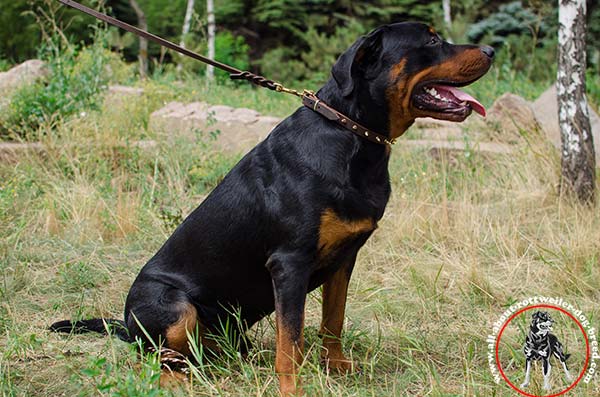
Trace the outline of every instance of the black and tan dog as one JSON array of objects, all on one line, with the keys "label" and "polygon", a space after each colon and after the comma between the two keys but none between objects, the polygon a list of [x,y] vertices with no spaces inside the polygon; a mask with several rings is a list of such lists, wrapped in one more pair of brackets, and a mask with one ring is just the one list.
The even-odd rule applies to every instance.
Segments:
[{"label": "black and tan dog", "polygon": [[543,388],[547,391],[551,389],[550,379],[551,367],[550,359],[554,356],[558,359],[562,366],[564,371],[566,380],[570,383],[573,379],[568,369],[566,362],[570,355],[564,353],[562,345],[556,336],[551,333],[554,321],[547,312],[537,311],[533,313],[529,331],[523,349],[526,360],[525,378],[520,387],[524,388],[528,387],[530,380],[530,373],[532,361],[542,361],[543,366],[542,370],[544,378]]},{"label": "black and tan dog", "polygon": [[[304,308],[307,293],[322,285],[322,312],[323,358],[330,368],[346,371],[354,367],[342,352],[341,338],[348,285],[358,251],[374,231],[383,215],[390,193],[388,166],[390,148],[361,138],[306,107],[302,107],[276,127],[267,138],[244,157],[202,203],[194,210],[143,268],[133,284],[126,301],[123,339],[146,338],[140,324],[155,342],[185,354],[190,352],[187,334],[197,332],[202,336],[212,332],[234,312],[238,312],[246,327],[250,327],[266,315],[276,311],[276,368],[282,394],[302,394],[296,372],[303,358]],[[391,139],[401,136],[418,116],[462,122],[473,110],[483,114],[485,110],[476,100],[457,88],[474,82],[488,71],[494,54],[492,47],[470,45],[454,45],[444,41],[430,26],[418,23],[398,23],[380,27],[355,42],[337,61],[332,69],[332,77],[317,93],[319,99],[359,123]],[[55,331],[103,331],[102,319],[75,322],[63,321],[51,326]]]}]

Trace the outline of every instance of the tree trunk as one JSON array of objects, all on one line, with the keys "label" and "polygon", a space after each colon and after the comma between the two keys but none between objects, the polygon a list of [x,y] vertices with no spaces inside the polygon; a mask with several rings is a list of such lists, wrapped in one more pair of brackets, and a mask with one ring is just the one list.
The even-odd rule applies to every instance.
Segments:
[{"label": "tree trunk", "polygon": [[[146,78],[148,74],[148,40],[144,38],[140,37],[139,40],[139,52],[138,56],[139,64],[139,72],[141,78]],[[145,14],[142,9],[139,5],[136,0],[128,0],[131,6],[136,14],[138,22],[138,27],[143,30],[147,31],[148,29],[146,18]]]},{"label": "tree trunk", "polygon": [[[215,25],[214,4],[214,0],[207,0],[208,38],[208,57],[213,60],[215,56]],[[214,74],[214,67],[210,65],[207,65],[206,74],[207,78],[209,81],[213,80]]]},{"label": "tree trunk", "polygon": [[450,0],[443,0],[443,7],[444,21],[447,29],[450,30],[451,28],[452,23],[451,14],[451,5]]},{"label": "tree trunk", "polygon": [[557,83],[559,118],[562,146],[561,179],[561,193],[573,194],[581,201],[587,203],[593,203],[595,198],[595,155],[586,96],[585,74],[586,68],[586,0],[559,0],[558,70],[557,77]]},{"label": "tree trunk", "polygon": [[[188,0],[187,3],[186,11],[182,28],[182,34],[180,42],[181,47],[185,48],[185,37],[189,34],[194,7],[195,0]],[[177,69],[180,72],[182,68],[181,62],[178,62]]]}]

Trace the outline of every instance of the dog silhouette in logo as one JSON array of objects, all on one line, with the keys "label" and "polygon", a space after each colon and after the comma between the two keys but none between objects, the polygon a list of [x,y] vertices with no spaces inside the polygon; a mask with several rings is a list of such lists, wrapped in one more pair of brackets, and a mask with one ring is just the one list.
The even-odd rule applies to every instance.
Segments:
[{"label": "dog silhouette in logo", "polygon": [[521,384],[521,388],[526,388],[530,382],[530,373],[532,362],[541,360],[543,365],[543,370],[544,382],[543,386],[544,390],[550,390],[551,386],[550,382],[551,366],[550,358],[553,356],[557,358],[561,364],[565,373],[565,377],[568,382],[572,382],[572,377],[568,369],[566,362],[570,355],[564,353],[562,345],[554,334],[551,333],[554,321],[547,312],[537,311],[532,315],[530,327],[523,349],[526,359],[525,381]]}]

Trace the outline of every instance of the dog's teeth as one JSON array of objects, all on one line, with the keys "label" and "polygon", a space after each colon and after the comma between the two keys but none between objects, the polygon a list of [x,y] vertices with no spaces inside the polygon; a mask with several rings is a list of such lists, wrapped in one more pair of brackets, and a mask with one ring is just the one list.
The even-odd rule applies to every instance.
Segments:
[{"label": "dog's teeth", "polygon": [[434,96],[438,95],[436,89],[434,88],[432,88],[430,92],[432,96],[433,95]]}]

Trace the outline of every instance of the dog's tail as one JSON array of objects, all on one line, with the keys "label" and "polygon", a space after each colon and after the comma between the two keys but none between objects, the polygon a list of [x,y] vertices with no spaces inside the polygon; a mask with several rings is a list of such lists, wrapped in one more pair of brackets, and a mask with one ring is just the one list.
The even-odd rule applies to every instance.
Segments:
[{"label": "dog's tail", "polygon": [[127,342],[133,342],[124,321],[115,319],[97,318],[96,319],[92,319],[76,321],[64,320],[53,323],[48,329],[54,332],[69,333],[74,333],[78,334],[92,332],[100,333],[106,335],[110,332],[118,337],[118,338]]}]

